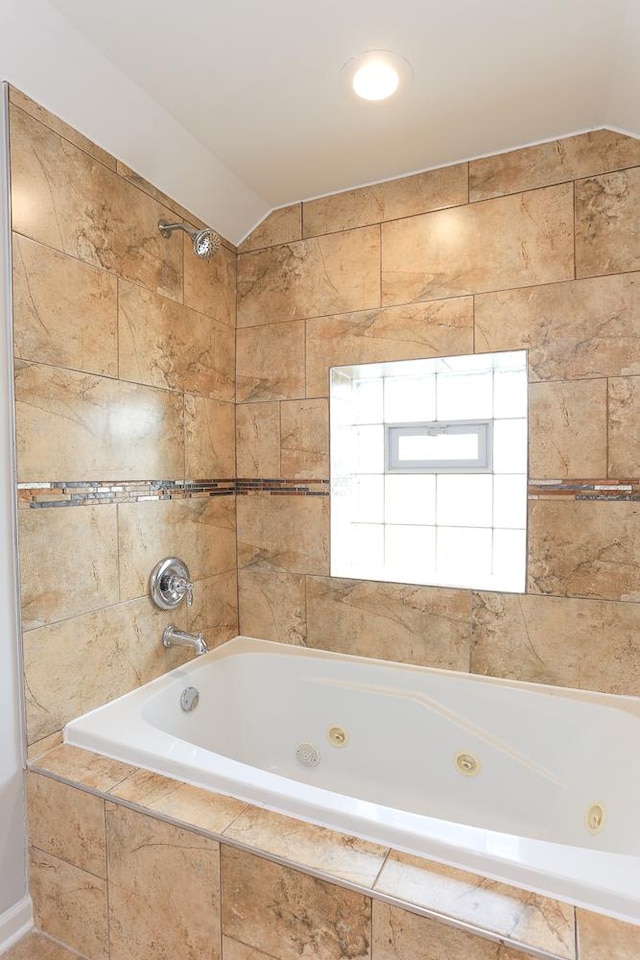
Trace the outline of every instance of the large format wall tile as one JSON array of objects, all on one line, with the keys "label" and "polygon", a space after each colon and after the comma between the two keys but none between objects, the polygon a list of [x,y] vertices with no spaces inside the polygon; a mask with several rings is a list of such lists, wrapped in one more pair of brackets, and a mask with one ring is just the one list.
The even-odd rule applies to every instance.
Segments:
[{"label": "large format wall tile", "polygon": [[307,581],[307,646],[341,652],[455,670],[469,670],[469,634],[470,595],[467,591],[440,589],[409,585],[310,577]]},{"label": "large format wall tile", "polygon": [[183,234],[184,254],[184,304],[189,307],[222,323],[228,327],[235,328],[236,322],[236,255],[223,246],[211,259],[202,259],[194,256],[191,238]]},{"label": "large format wall tile", "polygon": [[456,355],[473,352],[473,301],[471,297],[406,305],[306,321],[306,396],[328,396],[329,386],[328,371],[331,366],[350,364]]},{"label": "large format wall tile", "polygon": [[275,641],[304,645],[306,637],[305,576],[293,574],[252,566],[240,569],[238,573],[239,605],[241,614],[240,627],[241,634]]},{"label": "large format wall tile", "polygon": [[626,275],[602,277],[482,295],[475,297],[475,314],[476,352],[528,348],[529,376],[531,380],[547,380],[640,374],[640,332],[637,321],[640,310],[640,273],[631,273]]},{"label": "large format wall tile", "polygon": [[237,509],[238,561],[240,567],[252,565],[294,573],[328,574],[329,556],[329,509],[328,498],[319,496],[282,496],[277,494],[262,493],[239,496]]},{"label": "large format wall tile", "polygon": [[280,407],[281,429],[281,475],[286,478],[293,479],[327,478],[329,474],[329,413],[327,400],[322,399],[282,402]]},{"label": "large format wall tile", "polygon": [[421,300],[436,299],[567,279],[573,277],[573,191],[571,185],[561,185],[510,197],[501,198],[384,224],[382,228],[382,295],[384,305]]},{"label": "large format wall tile", "polygon": [[114,804],[107,804],[107,832],[109,879],[110,960],[167,960],[177,957],[220,960],[219,902],[219,846],[214,841]]},{"label": "large format wall tile", "polygon": [[118,292],[119,378],[160,387],[180,390],[233,402],[235,356],[234,331],[228,325],[205,316],[129,282],[120,281]]},{"label": "large format wall tile", "polygon": [[243,327],[370,308],[380,304],[379,268],[380,260],[380,233],[376,226],[279,246],[255,253],[240,255],[238,263],[238,326]]},{"label": "large format wall tile", "polygon": [[18,479],[25,482],[57,480],[133,480],[183,477],[184,472],[183,402],[181,396],[168,391],[47,366],[18,361],[15,376]]},{"label": "large format wall tile", "polygon": [[520,596],[492,593],[474,594],[471,666],[472,672],[505,678],[638,696],[640,692],[640,648],[636,641],[640,627],[640,604],[634,603],[560,597]]},{"label": "large format wall tile", "polygon": [[116,278],[106,272],[14,233],[13,244],[13,294],[14,352],[16,357],[27,360],[35,360],[97,374],[116,376],[118,367],[117,342],[117,297]]},{"label": "large format wall tile", "polygon": [[186,608],[187,631],[194,633],[202,632],[209,647],[214,647],[238,634],[238,596],[237,573],[236,568],[196,582],[194,589],[193,606]]},{"label": "large format wall tile", "polygon": [[187,564],[193,581],[205,579],[234,568],[236,564],[235,520],[235,498],[230,495],[210,498],[198,498],[170,501],[154,501],[132,504],[123,504],[118,507],[121,599],[130,599],[148,594],[148,577],[156,564],[166,556],[178,556]]},{"label": "large format wall tile", "polygon": [[27,813],[30,845],[59,858],[101,878],[106,878],[105,808],[102,799],[50,778],[29,772],[26,777],[27,797]]},{"label": "large format wall tile", "polygon": [[534,593],[640,602],[640,558],[637,547],[640,536],[640,506],[635,502],[575,501],[538,500],[530,502],[528,591]]},{"label": "large format wall tile", "polygon": [[104,505],[95,507],[48,509],[23,509],[19,511],[20,564],[23,629],[29,629],[100,608],[118,601],[118,567],[116,507]]},{"label": "large format wall tile", "polygon": [[529,475],[534,478],[602,478],[607,476],[607,383],[604,378],[578,381],[563,381],[531,384],[529,395]]},{"label": "large format wall tile", "polygon": [[302,239],[301,226],[301,219],[302,203],[296,203],[291,205],[271,211],[266,217],[242,242],[238,248],[238,253],[242,253],[295,241]]},{"label": "large format wall tile", "polygon": [[237,376],[236,391],[237,401],[261,401],[299,398],[304,396],[305,386],[304,360],[305,354],[305,321],[292,321],[237,330]]},{"label": "large format wall tile", "polygon": [[640,141],[632,137],[609,130],[601,129],[472,161],[469,165],[469,200],[474,201],[541,187],[579,178],[586,177],[640,164]]},{"label": "large format wall tile", "polygon": [[613,378],[609,380],[608,401],[609,430],[608,441],[609,475],[613,477],[632,478],[640,476],[640,433],[637,427],[640,416],[640,376],[631,377]]},{"label": "large format wall tile", "polygon": [[235,411],[234,404],[187,394],[184,399],[185,441],[185,477],[189,479],[202,479],[207,478],[232,479],[235,475]]},{"label": "large format wall tile", "polygon": [[468,203],[468,172],[466,162],[376,184],[305,202],[302,206],[303,234],[304,238],[416,215],[443,208]]},{"label": "large format wall tile", "polygon": [[222,850],[222,934],[259,949],[278,960],[297,960],[301,957],[312,957],[316,960],[367,960],[371,957],[370,942],[371,904],[366,897],[254,856],[225,846]]},{"label": "large format wall tile", "polygon": [[182,300],[182,246],[170,244],[160,236],[157,226],[159,218],[170,218],[171,212],[71,143],[13,106],[10,119],[11,141],[12,208],[13,229],[17,232],[87,262],[104,268],[177,300]]},{"label": "large format wall tile", "polygon": [[640,234],[637,227],[638,215],[638,197],[640,189],[640,166],[630,169],[590,178],[576,183],[576,276],[581,277],[604,274],[611,274],[640,269]]},{"label": "large format wall tile", "polygon": [[578,952],[579,960],[635,960],[638,956],[638,942],[639,933],[638,926],[626,923],[604,916],[578,909],[576,915],[578,938]]},{"label": "large format wall tile", "polygon": [[238,478],[251,479],[264,478],[277,478],[281,476],[280,463],[280,410],[278,401],[237,404],[236,410],[236,457]]}]

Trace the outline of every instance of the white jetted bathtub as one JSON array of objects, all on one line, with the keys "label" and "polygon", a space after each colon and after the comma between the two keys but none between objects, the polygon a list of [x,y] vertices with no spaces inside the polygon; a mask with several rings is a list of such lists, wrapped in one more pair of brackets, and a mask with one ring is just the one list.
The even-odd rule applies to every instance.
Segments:
[{"label": "white jetted bathtub", "polygon": [[215,650],[66,725],[66,742],[275,810],[639,923],[640,919],[640,700],[496,679],[335,654],[238,636]]}]

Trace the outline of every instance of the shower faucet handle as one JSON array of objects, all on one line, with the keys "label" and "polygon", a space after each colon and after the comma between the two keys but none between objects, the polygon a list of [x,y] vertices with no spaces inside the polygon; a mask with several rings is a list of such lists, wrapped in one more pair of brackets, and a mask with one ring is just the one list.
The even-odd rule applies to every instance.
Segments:
[{"label": "shower faucet handle", "polygon": [[151,598],[156,605],[162,609],[174,609],[186,598],[187,605],[192,607],[194,586],[190,578],[189,571],[185,563],[177,557],[168,557],[158,563],[151,573],[149,584]]},{"label": "shower faucet handle", "polygon": [[167,588],[172,591],[181,596],[186,596],[187,606],[192,606],[193,602],[193,583],[183,576],[170,576],[167,581]]}]

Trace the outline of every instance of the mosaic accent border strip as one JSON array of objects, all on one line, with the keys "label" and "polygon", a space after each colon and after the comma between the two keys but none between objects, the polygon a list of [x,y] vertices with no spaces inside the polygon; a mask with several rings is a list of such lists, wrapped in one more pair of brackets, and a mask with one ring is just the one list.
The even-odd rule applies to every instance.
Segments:
[{"label": "mosaic accent border strip", "polygon": [[609,500],[618,501],[640,501],[640,479],[575,479],[553,480],[530,480],[528,486],[528,499],[532,500],[541,499],[562,499],[566,500],[595,501]]},{"label": "mosaic accent border strip", "polygon": [[260,479],[237,479],[236,484],[236,492],[240,495],[262,492],[266,492],[277,495],[329,496],[329,479],[298,479],[294,480],[277,478],[262,478]]}]

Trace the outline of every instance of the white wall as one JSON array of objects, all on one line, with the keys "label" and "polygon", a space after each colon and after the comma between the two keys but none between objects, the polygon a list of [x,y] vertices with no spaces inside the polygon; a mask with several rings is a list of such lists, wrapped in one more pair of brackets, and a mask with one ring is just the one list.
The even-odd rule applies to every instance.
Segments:
[{"label": "white wall", "polygon": [[0,317],[2,333],[0,341],[0,683],[0,951],[18,936],[31,920],[30,903],[26,895],[24,815],[22,764],[23,760],[20,715],[20,688],[18,676],[17,562],[14,503],[15,477],[13,452],[11,342],[9,271],[9,219],[6,108],[6,86],[0,83]]},{"label": "white wall", "polygon": [[270,208],[206,148],[150,97],[96,50],[45,0],[0,0],[0,79],[8,81],[120,159],[235,243],[239,242]]}]

